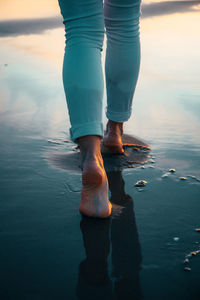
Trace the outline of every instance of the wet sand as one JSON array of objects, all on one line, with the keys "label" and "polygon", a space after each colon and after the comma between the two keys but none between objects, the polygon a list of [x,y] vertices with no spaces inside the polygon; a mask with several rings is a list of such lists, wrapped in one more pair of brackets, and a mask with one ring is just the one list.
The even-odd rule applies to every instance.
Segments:
[{"label": "wet sand", "polygon": [[[200,121],[199,114],[200,108],[199,65],[200,59],[198,51],[197,29],[199,22],[196,12],[189,11],[181,14],[142,19],[142,60],[141,71],[134,101],[134,109],[132,117],[125,127],[125,133],[143,140],[151,146],[151,151],[143,152],[139,149],[127,148],[131,153],[133,159],[130,164],[119,163],[116,157],[104,157],[106,163],[110,189],[110,199],[113,204],[112,216],[106,220],[99,220],[82,217],[78,211],[80,198],[81,180],[76,145],[70,142],[68,133],[69,123],[61,77],[61,69],[63,49],[63,28],[49,30],[41,34],[9,36],[0,39],[0,72],[1,76],[0,87],[0,238],[0,300],[107,299],[150,299],[195,300],[200,299],[199,277],[200,259],[200,233],[194,229],[200,228],[200,154]],[[147,181],[144,186],[137,187],[136,183],[141,180]],[[180,27],[184,24],[190,24],[190,32]],[[52,39],[57,41],[56,46],[51,47]]]}]

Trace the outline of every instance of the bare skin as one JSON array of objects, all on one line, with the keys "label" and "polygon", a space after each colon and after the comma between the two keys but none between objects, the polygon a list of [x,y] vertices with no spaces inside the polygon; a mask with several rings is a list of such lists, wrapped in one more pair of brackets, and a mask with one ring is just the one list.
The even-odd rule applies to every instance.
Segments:
[{"label": "bare skin", "polygon": [[[108,198],[108,183],[107,176],[105,171],[102,157],[101,152],[101,137],[94,135],[89,135],[78,138],[77,142],[78,142],[80,148],[81,158],[82,180],[81,200],[79,209],[80,213],[92,217],[106,218],[111,215],[112,205]],[[123,123],[118,122],[114,122],[109,120],[107,124],[106,131],[103,141],[104,146],[108,149],[109,152],[117,154],[122,154],[124,153],[122,141],[123,127]]]},{"label": "bare skin", "polygon": [[80,147],[81,157],[82,177],[82,181],[81,200],[79,210],[80,213],[91,217],[107,218],[111,215],[112,205],[108,198],[108,182],[106,173],[104,168],[103,161],[100,150],[101,137],[93,135],[89,135],[78,138],[78,143]]},{"label": "bare skin", "polygon": [[103,145],[106,149],[106,152],[109,152],[115,154],[123,154],[124,152],[122,140],[123,130],[123,123],[121,122],[115,122],[110,120],[109,119],[106,127],[106,131],[103,140]]}]

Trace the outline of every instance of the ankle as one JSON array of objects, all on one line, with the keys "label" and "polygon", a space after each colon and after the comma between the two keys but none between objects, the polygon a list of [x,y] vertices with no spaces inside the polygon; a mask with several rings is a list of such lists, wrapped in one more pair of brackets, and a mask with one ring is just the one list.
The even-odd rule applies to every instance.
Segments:
[{"label": "ankle", "polygon": [[109,131],[116,132],[120,131],[121,136],[123,133],[123,122],[117,122],[110,120],[108,120],[106,128],[107,132],[109,129]]},{"label": "ankle", "polygon": [[90,155],[94,155],[100,153],[100,149],[101,139],[103,139],[99,136],[93,135],[89,135],[87,136],[79,137],[77,141],[80,148],[80,151],[86,154]]},{"label": "ankle", "polygon": [[84,136],[79,138],[77,142],[78,142],[80,149],[80,167],[82,170],[89,164],[90,166],[92,162],[95,163],[98,161],[101,161],[101,166],[102,164],[102,160],[100,147],[102,138],[99,136],[91,135],[87,135],[89,136]]}]

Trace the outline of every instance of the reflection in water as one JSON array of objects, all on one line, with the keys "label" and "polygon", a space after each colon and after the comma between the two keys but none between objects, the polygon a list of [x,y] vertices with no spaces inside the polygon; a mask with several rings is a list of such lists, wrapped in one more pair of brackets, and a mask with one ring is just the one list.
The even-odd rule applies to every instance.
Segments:
[{"label": "reflection in water", "polygon": [[125,194],[124,187],[124,181],[122,177],[122,173],[119,171],[117,172],[110,172],[107,174],[109,183],[109,187],[111,192],[111,197],[110,201],[124,207],[120,216],[112,219],[111,233],[112,253],[113,277],[115,278],[114,287],[114,299],[141,299],[141,292],[139,278],[139,273],[141,266],[141,251],[137,229],[134,210],[133,205],[133,200],[130,195]]},{"label": "reflection in water", "polygon": [[[123,207],[119,216],[112,215],[110,219],[94,219],[83,216],[80,225],[83,237],[86,259],[81,262],[79,268],[79,275],[77,287],[77,295],[79,299],[107,299],[142,299],[139,276],[141,265],[141,251],[133,206],[133,200],[129,195],[125,194],[124,187],[124,182],[121,171],[112,172],[107,172],[111,197],[110,201],[114,204]],[[109,279],[108,270],[108,263],[107,261],[110,249],[110,239],[112,247],[112,280]]]},{"label": "reflection in water", "polygon": [[107,259],[109,254],[110,248],[110,241],[109,232],[111,219],[93,219],[83,216],[80,225],[83,237],[84,247],[85,247],[86,259],[81,262],[79,266],[79,275],[77,289],[77,295],[79,299],[110,299],[112,293],[112,289],[111,282],[108,276],[108,266]]}]

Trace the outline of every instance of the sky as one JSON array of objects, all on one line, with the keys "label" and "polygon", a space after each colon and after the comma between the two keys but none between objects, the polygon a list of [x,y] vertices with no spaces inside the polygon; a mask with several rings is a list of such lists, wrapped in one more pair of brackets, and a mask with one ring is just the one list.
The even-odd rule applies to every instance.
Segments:
[{"label": "sky", "polygon": [[[36,0],[35,1],[29,0],[0,0],[0,37],[24,35],[29,34],[38,34],[46,30],[58,28],[62,27],[62,20],[57,0],[42,0],[44,1]],[[200,12],[200,0],[182,1],[171,1],[173,0],[165,1],[161,1],[155,0],[153,3],[148,0],[142,0],[142,18],[149,18],[180,13],[187,13],[191,12],[198,13]],[[186,24],[183,26],[187,26]]]},{"label": "sky", "polygon": [[[0,0],[0,20],[16,19],[20,19],[50,17],[54,16],[59,15],[59,8],[57,0],[33,0],[35,1],[29,0]],[[180,0],[176,1],[170,0],[166,1],[160,0],[161,1],[156,0],[152,1],[148,0],[143,0],[142,3],[144,7],[145,16],[149,15],[166,13],[169,12],[184,11],[190,9],[195,9],[194,5],[200,5],[200,1],[196,0],[192,1],[182,1]]]},{"label": "sky", "polygon": [[[197,111],[195,104],[199,98],[199,83],[200,57],[199,53],[200,45],[199,33],[200,23],[200,1],[155,1],[143,0],[141,26],[141,39],[142,53],[141,70],[135,98],[136,119],[142,115],[145,119],[143,107],[151,104],[146,111],[149,115],[145,117],[150,123],[157,122],[155,128],[162,126],[164,118],[170,119],[166,112],[170,111],[171,121],[174,127],[174,119],[179,124],[184,124],[184,115],[182,111],[177,115],[177,109],[173,109],[175,101],[183,101],[191,109],[193,100],[194,113]],[[0,70],[5,78],[0,88],[1,94],[0,111],[2,106],[6,108],[12,96],[12,90],[9,85],[11,81],[14,86],[13,90],[18,108],[12,104],[14,112],[21,110],[21,106],[26,107],[30,114],[34,112],[35,98],[49,100],[53,94],[52,103],[61,103],[64,97],[61,85],[61,74],[65,40],[64,35],[64,30],[57,0],[0,0],[0,53],[1,59]],[[50,106],[51,114],[55,116],[55,122],[52,122],[52,131],[62,118],[59,114],[66,108],[55,110],[54,106]],[[138,131],[145,137],[146,132],[145,123],[142,128],[140,120],[133,125],[138,127]],[[194,125],[195,117],[193,112],[191,124],[198,128],[196,136],[199,136],[199,126]],[[38,81],[37,91],[41,91],[41,96],[32,90]],[[166,102],[168,106],[172,105],[172,109],[166,110]],[[159,110],[160,120],[154,114]],[[101,59],[105,60],[105,51],[103,51]],[[184,126],[178,126],[179,130],[185,130]],[[19,113],[19,121],[24,118]],[[25,104],[28,96],[29,104]],[[63,123],[67,117],[63,115]],[[9,77],[9,84],[5,82]],[[141,109],[143,113],[136,113]],[[57,100],[60,94],[60,102]],[[41,114],[37,118],[42,119]],[[156,91],[154,95],[151,90]],[[145,99],[149,100],[144,103]],[[193,127],[190,131],[194,131]]]}]

